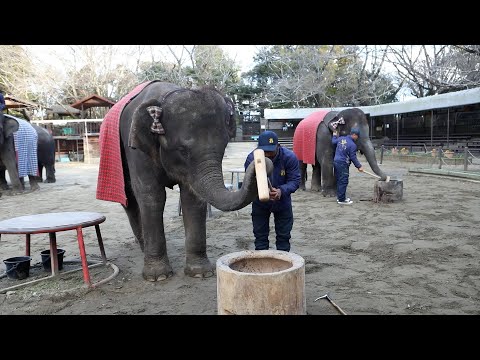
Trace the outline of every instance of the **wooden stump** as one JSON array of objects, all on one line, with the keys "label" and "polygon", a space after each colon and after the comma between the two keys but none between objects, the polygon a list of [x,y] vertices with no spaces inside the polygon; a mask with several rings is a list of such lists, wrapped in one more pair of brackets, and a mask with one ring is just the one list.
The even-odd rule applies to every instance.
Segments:
[{"label": "wooden stump", "polygon": [[377,203],[382,202],[387,203],[401,200],[403,197],[403,180],[390,180],[389,182],[383,181],[376,181],[374,187],[374,196],[373,201]]},{"label": "wooden stump", "polygon": [[216,261],[217,277],[217,307],[219,315],[306,315],[305,279],[305,262],[302,257],[291,252],[272,250],[265,250],[259,251],[248,250],[224,255]]}]

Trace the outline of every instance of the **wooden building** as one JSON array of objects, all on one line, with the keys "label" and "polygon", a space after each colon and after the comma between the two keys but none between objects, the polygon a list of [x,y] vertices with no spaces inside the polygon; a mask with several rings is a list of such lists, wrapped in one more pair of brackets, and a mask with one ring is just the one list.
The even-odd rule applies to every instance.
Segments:
[{"label": "wooden building", "polygon": [[[357,107],[366,113],[369,123],[371,139],[387,138],[399,142],[404,138],[416,136],[430,141],[430,145],[434,146],[434,139],[440,137],[446,141],[445,145],[459,138],[480,138],[480,87],[466,90],[431,96],[400,102],[369,106]],[[286,124],[292,124],[293,132],[287,133],[293,138],[294,130],[300,121],[315,111],[324,110],[340,111],[347,108],[309,108],[287,109],[265,109],[262,121],[262,128],[272,130],[278,133],[279,138],[286,137],[282,131]]]},{"label": "wooden building", "polygon": [[[56,153],[57,161],[83,161],[91,163],[99,160],[99,138],[100,128],[103,118],[108,110],[116,103],[97,95],[92,95],[78,101],[71,105],[56,105],[49,110],[54,114],[53,119],[31,122],[44,127],[52,134],[56,142]],[[87,119],[86,116],[92,116]],[[62,119],[54,119],[59,117]]]}]

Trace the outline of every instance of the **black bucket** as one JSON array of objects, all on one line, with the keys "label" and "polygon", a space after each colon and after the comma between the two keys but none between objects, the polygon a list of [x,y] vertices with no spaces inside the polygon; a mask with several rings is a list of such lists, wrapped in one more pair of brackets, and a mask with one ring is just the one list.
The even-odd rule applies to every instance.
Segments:
[{"label": "black bucket", "polygon": [[27,256],[23,256],[19,257],[14,257],[3,260],[6,266],[6,274],[9,279],[14,279],[21,280],[29,277],[29,274],[31,257]]},{"label": "black bucket", "polygon": [[[50,251],[49,249],[47,250],[41,251],[41,256],[43,267],[45,271],[51,272],[51,266]],[[61,270],[63,269],[63,256],[66,250],[58,248],[57,249],[58,269]]]}]

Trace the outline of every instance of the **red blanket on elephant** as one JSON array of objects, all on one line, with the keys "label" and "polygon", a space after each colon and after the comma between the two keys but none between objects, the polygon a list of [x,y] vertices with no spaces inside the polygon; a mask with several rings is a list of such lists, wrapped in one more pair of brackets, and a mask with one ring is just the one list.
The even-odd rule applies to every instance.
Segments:
[{"label": "red blanket on elephant", "polygon": [[308,116],[301,121],[300,121],[295,130],[293,141],[293,150],[299,160],[303,161],[303,163],[315,165],[316,134],[318,126],[323,120],[326,115],[331,110],[323,110],[312,113]]},{"label": "red blanket on elephant", "polygon": [[128,94],[120,100],[109,110],[104,119],[101,126],[99,139],[100,151],[100,160],[96,194],[96,199],[121,203],[122,205],[127,206],[127,202],[121,157],[120,146],[120,137],[119,124],[120,116],[125,106],[147,86],[153,81],[148,81],[137,86]]}]

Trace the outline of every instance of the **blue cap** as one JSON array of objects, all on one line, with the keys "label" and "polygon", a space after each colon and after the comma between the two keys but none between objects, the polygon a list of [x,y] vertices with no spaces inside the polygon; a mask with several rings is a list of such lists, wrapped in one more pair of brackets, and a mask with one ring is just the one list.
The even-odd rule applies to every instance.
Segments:
[{"label": "blue cap", "polygon": [[271,131],[265,131],[259,135],[258,142],[258,149],[261,149],[267,152],[272,152],[276,150],[278,142],[278,138],[275,132]]},{"label": "blue cap", "polygon": [[357,128],[352,128],[350,132],[351,135],[355,134],[359,136],[360,136],[360,130]]}]

